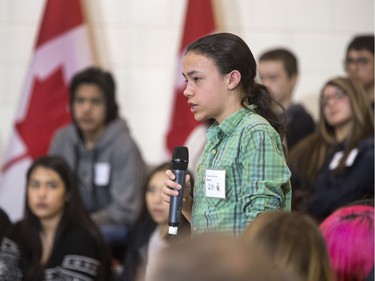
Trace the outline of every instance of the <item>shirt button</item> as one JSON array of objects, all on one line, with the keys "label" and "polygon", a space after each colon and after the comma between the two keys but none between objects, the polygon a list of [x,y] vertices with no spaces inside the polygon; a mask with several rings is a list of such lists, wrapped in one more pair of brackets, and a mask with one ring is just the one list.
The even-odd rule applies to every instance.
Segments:
[{"label": "shirt button", "polygon": [[212,155],[213,153],[215,155],[217,151],[215,150],[217,149],[213,149],[212,151]]}]

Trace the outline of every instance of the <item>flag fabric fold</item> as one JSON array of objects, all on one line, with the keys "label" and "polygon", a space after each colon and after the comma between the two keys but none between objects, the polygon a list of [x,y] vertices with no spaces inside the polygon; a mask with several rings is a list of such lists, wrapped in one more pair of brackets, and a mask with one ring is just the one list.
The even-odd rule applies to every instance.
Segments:
[{"label": "flag fabric fold", "polygon": [[33,160],[47,153],[51,138],[57,129],[69,123],[71,119],[68,110],[68,84],[73,75],[84,68],[94,64],[93,51],[90,44],[88,30],[84,18],[80,0],[47,0],[45,7],[34,50],[21,93],[18,110],[16,114],[14,126],[5,155],[0,177],[0,207],[6,211],[12,221],[20,219],[23,215],[26,171]]},{"label": "flag fabric fold", "polygon": [[203,36],[215,32],[215,27],[214,12],[211,0],[187,0],[187,4],[182,39],[177,60],[178,61],[174,95],[174,102],[172,106],[169,129],[166,138],[166,146],[170,157],[175,146],[183,145],[189,147],[189,167],[194,173],[206,140],[206,131],[207,127],[206,123],[199,122],[195,120],[186,99],[183,95],[185,84],[182,74],[182,59],[187,46],[197,39]]}]

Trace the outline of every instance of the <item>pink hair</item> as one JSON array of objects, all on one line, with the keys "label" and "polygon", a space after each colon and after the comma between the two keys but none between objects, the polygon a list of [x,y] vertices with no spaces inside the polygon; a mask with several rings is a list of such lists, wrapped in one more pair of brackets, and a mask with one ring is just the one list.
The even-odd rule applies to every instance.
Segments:
[{"label": "pink hair", "polygon": [[341,208],[337,210],[324,220],[320,225],[320,229],[326,242],[331,261],[337,281],[358,281],[365,280],[374,266],[374,207],[362,205],[353,205]]}]

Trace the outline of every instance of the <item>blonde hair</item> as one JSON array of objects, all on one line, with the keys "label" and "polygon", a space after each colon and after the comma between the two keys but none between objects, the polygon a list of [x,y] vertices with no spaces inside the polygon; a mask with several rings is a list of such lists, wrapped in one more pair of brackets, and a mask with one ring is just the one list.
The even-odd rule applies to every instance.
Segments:
[{"label": "blonde hair", "polygon": [[292,274],[287,273],[283,268],[276,268],[268,261],[268,256],[259,250],[250,248],[241,240],[225,234],[210,234],[206,235],[195,236],[190,239],[174,245],[165,249],[159,257],[156,271],[152,278],[152,281],[189,281],[193,280],[206,281],[300,281],[304,280]]},{"label": "blonde hair", "polygon": [[258,216],[249,226],[242,235],[242,239],[255,247],[259,247],[265,251],[269,256],[277,268],[282,268],[287,271],[298,275],[302,280],[309,281],[333,281],[333,274],[326,245],[317,225],[310,217],[296,212],[274,211],[264,213]]}]

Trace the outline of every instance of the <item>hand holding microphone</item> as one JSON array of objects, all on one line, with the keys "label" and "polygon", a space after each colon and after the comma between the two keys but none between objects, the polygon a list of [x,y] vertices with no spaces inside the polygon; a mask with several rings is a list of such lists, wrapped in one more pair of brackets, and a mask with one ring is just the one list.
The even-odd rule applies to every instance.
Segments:
[{"label": "hand holding microphone", "polygon": [[181,217],[183,202],[185,182],[186,178],[188,163],[188,148],[181,146],[177,146],[174,150],[172,158],[172,171],[167,171],[167,175],[170,179],[166,181],[166,185],[167,186],[163,187],[162,196],[164,200],[170,203],[169,214],[169,234],[176,235],[181,221]]}]

